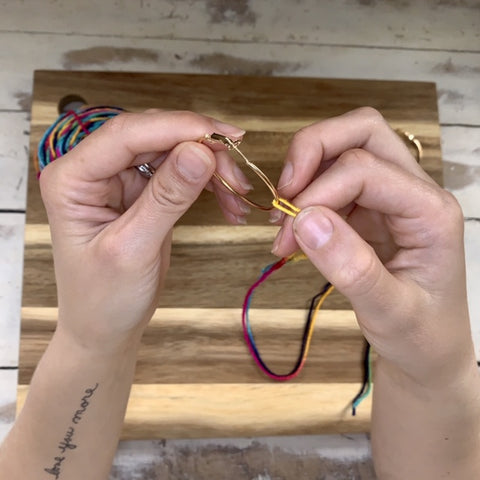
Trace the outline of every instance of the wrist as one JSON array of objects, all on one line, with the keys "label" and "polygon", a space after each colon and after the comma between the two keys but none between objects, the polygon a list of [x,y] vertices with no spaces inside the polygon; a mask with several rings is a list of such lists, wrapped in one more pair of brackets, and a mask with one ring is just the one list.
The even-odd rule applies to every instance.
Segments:
[{"label": "wrist", "polygon": [[85,356],[104,361],[110,358],[113,360],[127,356],[133,355],[136,357],[140,344],[144,328],[133,331],[120,333],[113,331],[109,335],[99,334],[94,329],[86,330],[88,329],[71,328],[70,325],[63,321],[59,318],[58,324],[52,339],[52,344],[60,346],[73,354],[81,356]]},{"label": "wrist", "polygon": [[[474,478],[480,467],[480,458],[478,454],[480,446],[480,379],[475,359],[458,371],[456,378],[446,378],[443,384],[440,375],[433,381],[423,382],[405,373],[384,359],[379,359],[375,371],[371,431],[372,449],[377,475],[381,478],[413,478],[432,479],[445,478],[452,472],[455,478]],[[425,459],[435,459],[431,463]]]},{"label": "wrist", "polygon": [[460,356],[454,364],[449,366],[439,365],[437,369],[429,368],[429,375],[420,377],[406,372],[382,357],[378,357],[375,368],[375,388],[390,392],[392,396],[408,399],[412,402],[418,402],[422,403],[429,402],[437,403],[440,399],[454,403],[463,398],[480,398],[480,375],[476,360],[473,353]]}]

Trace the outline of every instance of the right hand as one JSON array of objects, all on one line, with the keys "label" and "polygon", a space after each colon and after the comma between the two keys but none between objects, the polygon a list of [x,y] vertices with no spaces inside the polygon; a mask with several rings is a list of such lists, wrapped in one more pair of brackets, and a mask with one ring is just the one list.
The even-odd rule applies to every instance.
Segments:
[{"label": "right hand", "polygon": [[281,256],[288,255],[300,247],[328,280],[351,301],[363,333],[378,354],[384,366],[423,385],[454,382],[462,372],[472,372],[476,368],[467,307],[462,212],[455,198],[436,184],[419,166],[402,141],[377,112],[371,109],[360,109],[344,115],[314,124],[301,130],[294,138],[287,155],[287,162],[279,182],[281,194],[303,210],[294,220],[286,218],[274,245],[274,254]]}]

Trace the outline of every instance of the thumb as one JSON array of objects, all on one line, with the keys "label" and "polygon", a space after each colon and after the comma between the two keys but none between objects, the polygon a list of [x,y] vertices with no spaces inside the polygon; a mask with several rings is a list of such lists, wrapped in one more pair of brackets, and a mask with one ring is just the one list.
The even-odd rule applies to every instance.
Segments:
[{"label": "thumb", "polygon": [[184,142],[173,149],[149,181],[142,193],[135,202],[122,216],[123,224],[120,230],[128,239],[129,244],[136,243],[133,247],[142,251],[147,248],[151,251],[159,251],[164,239],[177,221],[188,209],[198,197],[212,176],[215,169],[215,157],[211,150],[207,147],[195,142]]},{"label": "thumb", "polygon": [[353,228],[349,225],[336,213],[326,207],[310,207],[301,211],[295,219],[293,226],[296,239],[300,247],[320,272],[343,294],[350,300],[358,315],[370,314],[377,317],[380,311],[388,308],[387,299],[393,298],[396,283],[396,279],[386,270],[372,247],[361,238]]}]

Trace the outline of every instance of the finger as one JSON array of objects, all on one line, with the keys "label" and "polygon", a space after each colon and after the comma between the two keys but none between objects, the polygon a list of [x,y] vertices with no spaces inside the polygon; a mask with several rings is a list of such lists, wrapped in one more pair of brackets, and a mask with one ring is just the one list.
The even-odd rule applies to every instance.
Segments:
[{"label": "finger", "polygon": [[[118,173],[124,186],[123,189],[123,205],[127,210],[134,203],[145,187],[148,181],[148,179],[143,176],[135,169],[128,169]],[[169,152],[164,152],[160,153],[156,152],[149,152],[151,153],[141,154],[135,159],[143,164],[147,163],[156,170],[167,157]]]},{"label": "finger", "polygon": [[340,156],[343,152],[355,148],[362,148],[379,157],[401,166],[408,171],[428,181],[433,182],[427,174],[420,168],[403,141],[391,128],[379,112],[369,107],[364,107],[354,111],[313,124],[299,131],[294,137],[288,150],[284,167],[278,183],[282,195],[288,198],[292,198],[305,188],[315,176],[323,163],[330,162]]},{"label": "finger", "polygon": [[[227,151],[219,151],[215,153],[217,162],[216,172],[237,191],[242,194],[246,194],[254,188],[247,177],[229,154]],[[224,190],[228,193],[228,189],[217,179],[213,180]]]},{"label": "finger", "polygon": [[216,182],[214,185],[214,191],[220,208],[226,220],[230,223],[236,225],[240,224],[241,225],[247,223],[246,217],[250,212],[250,208],[244,201],[225,190],[223,186],[219,186]]},{"label": "finger", "polygon": [[213,193],[214,191],[214,183],[212,179],[206,184],[205,189],[206,190]]},{"label": "finger", "polygon": [[170,150],[181,142],[198,140],[207,134],[218,132],[235,137],[242,136],[244,131],[236,127],[219,122],[211,118],[190,112],[168,111],[170,112],[148,113],[139,114],[133,113],[123,113],[106,122],[103,126],[83,140],[70,154],[71,162],[69,168],[75,171],[76,175],[87,181],[95,181],[109,178],[134,165],[139,164],[137,158],[141,154],[148,152],[161,152]]},{"label": "finger", "polygon": [[175,147],[150,180],[136,202],[114,224],[119,243],[125,242],[125,248],[136,255],[143,255],[146,259],[151,255],[157,254],[165,237],[177,221],[198,197],[215,170],[215,158],[213,152],[206,146],[193,142],[186,142]]},{"label": "finger", "polygon": [[[402,285],[382,264],[371,247],[339,216],[330,209],[323,207],[309,207],[301,212],[294,221],[294,231],[296,240],[303,251],[322,274],[343,294],[350,300],[358,317],[378,319],[388,308],[392,298],[399,298]],[[385,322],[394,315],[385,317]]]},{"label": "finger", "polygon": [[[227,188],[218,178],[214,177],[211,182],[212,188],[215,194],[220,208],[227,221],[232,224],[246,224],[246,220],[245,216],[250,212],[250,208],[243,200],[232,193]],[[215,153],[217,166],[216,171],[229,185],[239,193],[246,196],[253,188],[247,177],[233,159],[228,152],[223,150]]]},{"label": "finger", "polygon": [[[434,183],[428,182],[392,163],[381,160],[364,150],[357,149],[348,151],[340,157],[336,163],[313,182],[292,201],[301,209],[314,205],[324,206],[336,212],[355,204],[392,217],[390,224],[394,241],[400,246],[408,247],[420,247],[427,239],[422,237],[421,232],[430,231],[443,238],[438,220],[444,206],[446,193]],[[281,237],[274,243],[274,253],[282,256],[291,252],[297,244],[291,229],[292,220],[287,218],[280,233]]]},{"label": "finger", "polygon": [[165,159],[169,152],[168,151],[164,152],[148,152],[137,155],[134,161],[134,165],[149,164],[156,169],[164,159]]}]

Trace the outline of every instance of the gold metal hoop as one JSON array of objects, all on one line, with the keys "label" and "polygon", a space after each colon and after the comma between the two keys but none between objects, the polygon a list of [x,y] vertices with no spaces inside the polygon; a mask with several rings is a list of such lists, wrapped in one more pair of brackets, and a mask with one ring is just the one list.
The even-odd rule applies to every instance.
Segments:
[{"label": "gold metal hoop", "polygon": [[291,216],[296,216],[300,210],[296,207],[286,200],[280,197],[276,188],[264,172],[243,154],[238,147],[241,141],[239,140],[235,141],[226,136],[216,133],[208,134],[199,140],[200,142],[215,143],[220,143],[227,147],[228,150],[234,150],[242,159],[245,163],[264,183],[273,196],[273,198],[270,205],[266,206],[253,201],[239,192],[226,180],[216,171],[213,175],[219,180],[225,188],[233,194],[241,199],[250,206],[265,211],[271,211],[274,207]]},{"label": "gold metal hoop", "polygon": [[423,158],[423,154],[424,154],[422,143],[417,139],[415,135],[407,131],[399,129],[394,130],[407,144],[406,140],[407,141],[416,148],[416,155],[417,163],[420,163]]},{"label": "gold metal hoop", "polygon": [[[241,199],[250,206],[263,211],[270,211],[275,208],[293,217],[299,213],[300,209],[285,199],[280,197],[276,188],[264,172],[252,162],[242,153],[238,147],[242,140],[233,140],[224,135],[216,133],[207,134],[198,141],[202,143],[220,143],[229,150],[234,150],[242,159],[245,163],[264,183],[273,196],[270,206],[265,206],[251,200],[241,193],[236,190],[232,185],[217,172],[214,173],[215,178],[231,193]],[[423,158],[423,147],[421,142],[414,135],[407,131],[397,129],[396,132],[406,143],[407,141],[416,148],[416,152],[417,162],[420,163]]]}]

